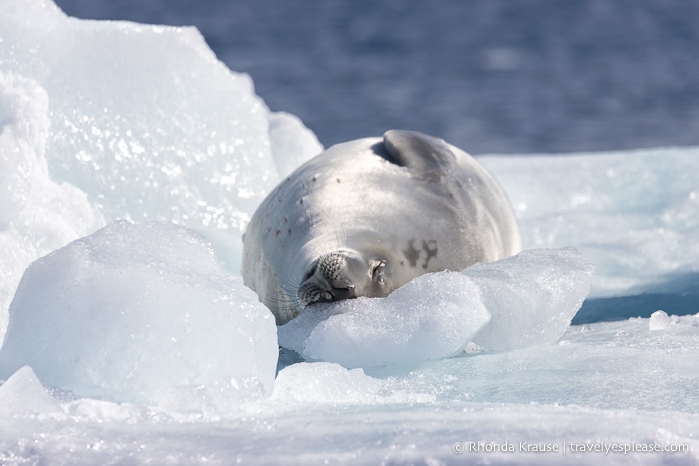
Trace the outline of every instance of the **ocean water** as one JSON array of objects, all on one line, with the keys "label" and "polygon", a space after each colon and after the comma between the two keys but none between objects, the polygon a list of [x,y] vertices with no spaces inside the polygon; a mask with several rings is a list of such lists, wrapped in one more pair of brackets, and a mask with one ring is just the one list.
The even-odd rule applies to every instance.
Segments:
[{"label": "ocean water", "polygon": [[300,117],[325,146],[352,139],[378,135],[391,128],[410,129],[437,135],[472,153],[553,153],[699,144],[699,25],[699,2],[692,0],[596,0],[574,1],[548,0],[442,0],[435,2],[376,1],[192,0],[57,0],[58,5],[69,14],[80,18],[121,19],[155,24],[196,25],[218,57],[232,69],[251,74],[258,93],[274,111],[287,111]]}]

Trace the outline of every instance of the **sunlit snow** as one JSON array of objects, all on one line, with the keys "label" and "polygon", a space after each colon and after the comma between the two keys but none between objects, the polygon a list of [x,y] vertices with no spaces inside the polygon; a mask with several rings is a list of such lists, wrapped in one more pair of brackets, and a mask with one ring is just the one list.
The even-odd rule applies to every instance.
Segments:
[{"label": "sunlit snow", "polygon": [[[0,464],[391,464],[516,463],[695,464],[699,459],[699,278],[699,148],[681,148],[593,154],[479,157],[503,185],[520,218],[525,251],[513,259],[420,277],[385,299],[347,301],[335,306],[314,306],[279,331],[280,352],[273,317],[238,280],[241,233],[258,202],[284,175],[322,149],[311,131],[292,115],[271,113],[253,91],[251,78],[231,71],[218,61],[195,29],[79,20],[67,17],[49,0],[6,0],[0,3],[0,338]],[[609,453],[580,450],[584,448],[650,445],[682,451]],[[522,451],[522,445],[556,446],[557,453]],[[473,452],[471,443],[490,446]]]}]

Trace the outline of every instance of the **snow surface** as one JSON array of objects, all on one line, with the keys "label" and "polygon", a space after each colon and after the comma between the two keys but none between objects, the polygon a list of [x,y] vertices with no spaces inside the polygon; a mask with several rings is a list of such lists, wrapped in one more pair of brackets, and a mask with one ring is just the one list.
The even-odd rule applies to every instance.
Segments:
[{"label": "snow surface", "polygon": [[[231,272],[238,271],[241,229],[263,195],[287,172],[320,149],[312,134],[290,115],[271,114],[253,93],[250,78],[228,71],[213,55],[194,29],[77,20],[64,16],[49,0],[5,0],[0,6],[0,330],[11,320],[0,358],[0,464],[452,464],[456,463],[527,464],[697,464],[699,460],[699,318],[697,313],[699,150],[691,148],[558,156],[481,157],[503,185],[520,216],[525,249],[574,247],[597,268],[591,295],[575,318],[586,313],[589,324],[565,326],[589,286],[590,269],[573,250],[528,252],[509,261],[425,277],[385,300],[344,304],[371,321],[369,309],[396,314],[390,303],[404,305],[407,314],[435,325],[396,327],[404,335],[433,336],[441,354],[427,355],[425,339],[403,353],[374,346],[374,357],[394,357],[394,361],[350,370],[332,362],[308,362],[286,349],[279,353],[278,373],[272,387],[277,344],[268,312],[220,266],[216,254]],[[475,332],[480,323],[458,321],[458,332],[427,312],[425,294],[457,316],[462,297],[473,306],[459,311],[492,318],[463,352],[454,334]],[[318,336],[348,336],[354,328],[363,344],[390,327],[374,319],[371,328],[351,327],[351,312]],[[684,452],[574,452],[577,443],[591,447],[646,445],[687,448]],[[469,442],[517,446],[515,452],[469,451]],[[559,447],[564,453],[522,452],[520,442]],[[460,296],[462,286],[479,289],[480,298]],[[316,351],[332,351],[332,344],[311,342]],[[601,323],[612,314],[623,320]]]}]

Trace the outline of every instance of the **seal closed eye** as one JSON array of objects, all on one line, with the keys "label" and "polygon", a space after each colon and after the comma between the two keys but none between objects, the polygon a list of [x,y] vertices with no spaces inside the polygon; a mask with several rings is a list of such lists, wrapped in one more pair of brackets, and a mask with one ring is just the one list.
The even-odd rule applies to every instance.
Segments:
[{"label": "seal closed eye", "polygon": [[448,269],[460,270],[476,262],[487,262],[504,258],[519,252],[521,244],[516,218],[504,192],[490,173],[468,154],[438,138],[411,131],[390,130],[381,138],[367,138],[336,145],[302,165],[268,195],[255,212],[245,232],[243,267],[244,281],[272,311],[279,325],[285,323],[310,304],[365,296],[383,297],[420,274]]}]

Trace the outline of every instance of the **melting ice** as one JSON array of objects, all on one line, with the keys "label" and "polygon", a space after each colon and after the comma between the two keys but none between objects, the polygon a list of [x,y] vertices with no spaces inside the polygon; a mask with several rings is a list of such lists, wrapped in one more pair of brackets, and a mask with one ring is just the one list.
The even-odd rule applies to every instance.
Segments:
[{"label": "melting ice", "polygon": [[[699,269],[699,152],[692,148],[560,156],[480,157],[503,185],[519,215],[526,252],[505,261],[421,277],[384,300],[359,299],[307,312],[278,333],[285,348],[280,354],[272,316],[237,279],[241,231],[258,202],[287,172],[322,149],[311,132],[291,115],[271,113],[253,91],[250,77],[232,72],[216,59],[195,29],[80,20],[66,17],[50,0],[5,0],[0,6],[0,332],[0,362],[0,464],[203,463],[296,464],[341,463],[451,464],[457,462],[695,464],[699,447],[697,276]],[[455,452],[455,444],[481,443],[648,444],[690,447],[681,453],[579,454]],[[570,318],[588,323],[569,326]]]}]

